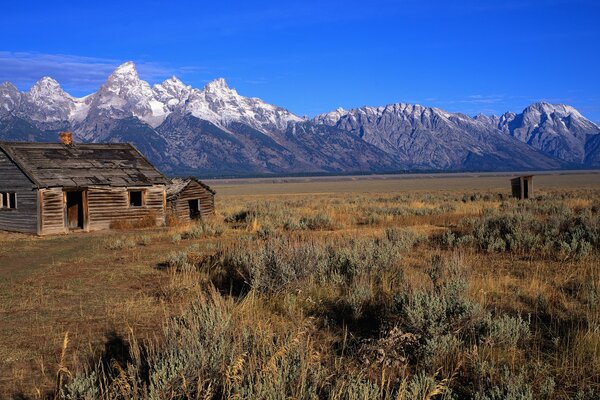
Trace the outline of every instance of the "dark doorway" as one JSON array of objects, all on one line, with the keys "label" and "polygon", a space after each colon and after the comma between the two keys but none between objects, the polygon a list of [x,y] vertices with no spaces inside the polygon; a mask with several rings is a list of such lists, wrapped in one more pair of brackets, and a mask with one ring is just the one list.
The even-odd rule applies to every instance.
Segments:
[{"label": "dark doorway", "polygon": [[70,192],[66,192],[66,219],[67,225],[69,229],[84,229],[84,219],[83,196],[83,192],[79,191],[72,191]]},{"label": "dark doorway", "polygon": [[196,219],[200,218],[200,214],[199,199],[193,199],[195,200],[190,200],[188,201],[189,207],[189,214],[191,219]]}]

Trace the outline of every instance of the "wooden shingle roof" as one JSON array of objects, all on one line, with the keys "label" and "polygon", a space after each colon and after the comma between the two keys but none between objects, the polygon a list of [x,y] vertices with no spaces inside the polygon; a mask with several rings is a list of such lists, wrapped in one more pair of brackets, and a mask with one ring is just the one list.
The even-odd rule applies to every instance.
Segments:
[{"label": "wooden shingle roof", "polygon": [[166,190],[167,196],[167,200],[171,201],[179,197],[181,193],[192,181],[197,183],[204,188],[214,195],[216,192],[207,185],[198,179],[193,177],[187,178],[175,178],[171,180],[167,186]]},{"label": "wooden shingle roof", "polygon": [[66,145],[57,143],[0,142],[0,148],[29,178],[38,187],[79,187],[102,186],[122,187],[135,186],[147,186],[155,184],[167,184],[168,179],[161,173],[133,146],[127,143],[111,144],[82,144]]}]

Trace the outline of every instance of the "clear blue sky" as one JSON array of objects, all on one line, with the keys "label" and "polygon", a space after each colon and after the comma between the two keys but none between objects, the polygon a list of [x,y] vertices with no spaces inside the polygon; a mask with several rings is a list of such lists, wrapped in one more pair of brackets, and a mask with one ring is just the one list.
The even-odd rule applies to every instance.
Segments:
[{"label": "clear blue sky", "polygon": [[43,74],[53,76],[73,95],[82,95],[95,91],[114,67],[124,61],[133,60],[138,64],[141,77],[154,84],[174,74],[195,87],[201,87],[212,78],[223,77],[243,95],[259,97],[299,114],[312,116],[340,106],[346,108],[402,102],[417,103],[469,114],[519,111],[531,102],[542,100],[572,104],[593,121],[600,121],[600,0],[544,1],[516,0],[418,1],[209,1],[72,1],[15,1],[5,0],[0,15],[0,81],[10,80],[21,89],[26,89]]}]

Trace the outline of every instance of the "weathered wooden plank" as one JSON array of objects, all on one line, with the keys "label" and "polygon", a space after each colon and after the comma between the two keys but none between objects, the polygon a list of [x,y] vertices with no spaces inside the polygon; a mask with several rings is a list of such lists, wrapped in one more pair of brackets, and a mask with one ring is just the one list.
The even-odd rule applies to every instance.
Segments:
[{"label": "weathered wooden plank", "polygon": [[21,170],[16,164],[14,164],[4,151],[0,150],[0,192],[6,192],[15,193],[16,198],[17,208],[0,208],[0,230],[5,230],[19,232],[36,233],[38,228],[37,201],[37,193],[32,182]]},{"label": "weathered wooden plank", "polygon": [[89,226],[89,230],[108,229],[114,222],[139,220],[152,216],[156,219],[156,224],[164,224],[165,218],[165,210],[163,204],[163,199],[165,195],[165,189],[163,185],[156,185],[145,189],[145,205],[141,207],[129,207],[129,199],[128,188],[90,188],[88,192],[88,204]]},{"label": "weathered wooden plank", "polygon": [[42,203],[42,225],[41,223],[42,228],[40,234],[47,234],[66,233],[67,231],[65,224],[65,213],[64,194],[62,188],[53,188],[51,189],[41,189],[43,202]]},{"label": "weathered wooden plank", "polygon": [[78,144],[74,146],[68,146],[58,143],[14,143],[0,142],[0,149],[11,159],[17,163],[30,179],[36,183],[38,187],[87,187],[93,185],[122,186],[150,186],[156,184],[167,184],[167,179],[155,168],[130,144]]},{"label": "weathered wooden plank", "polygon": [[169,212],[176,216],[182,222],[191,221],[190,215],[189,202],[191,200],[199,200],[199,207],[200,217],[204,218],[210,215],[214,214],[214,194],[209,190],[194,180],[190,180],[184,188],[174,197],[168,202],[168,206]]}]

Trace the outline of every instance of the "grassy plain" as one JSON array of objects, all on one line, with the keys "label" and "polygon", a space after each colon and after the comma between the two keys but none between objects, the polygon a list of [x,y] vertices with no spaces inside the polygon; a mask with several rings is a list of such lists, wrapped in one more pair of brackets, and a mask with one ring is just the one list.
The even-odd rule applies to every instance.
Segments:
[{"label": "grassy plain", "polygon": [[[217,216],[203,225],[46,237],[0,233],[0,398],[42,398],[53,394],[61,380],[59,398],[444,398],[514,399],[595,398],[600,395],[600,173],[579,173],[535,176],[536,199],[520,202],[508,198],[508,176],[493,174],[222,180],[208,182],[217,192]],[[68,332],[68,343],[63,353],[64,337]]]}]

